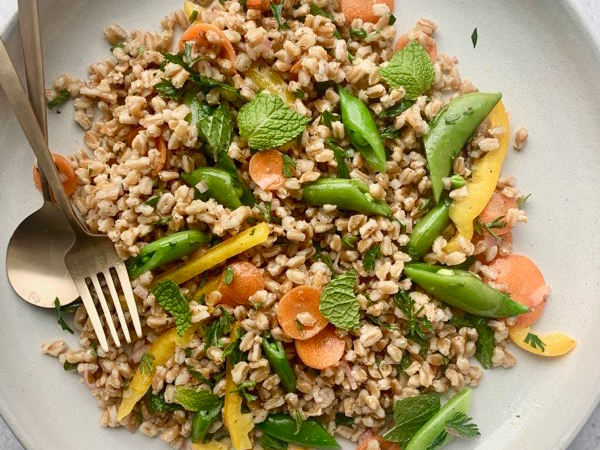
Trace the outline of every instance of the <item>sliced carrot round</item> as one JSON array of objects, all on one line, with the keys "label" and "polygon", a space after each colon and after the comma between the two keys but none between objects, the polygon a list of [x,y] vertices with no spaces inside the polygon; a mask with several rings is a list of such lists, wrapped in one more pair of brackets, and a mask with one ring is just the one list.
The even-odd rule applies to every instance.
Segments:
[{"label": "sliced carrot round", "polygon": [[386,441],[382,436],[375,434],[370,430],[366,431],[359,439],[359,445],[356,450],[367,450],[370,441],[374,439],[379,443],[379,448],[382,450],[401,450],[399,446],[392,442]]},{"label": "sliced carrot round", "polygon": [[[53,160],[59,173],[66,195],[71,196],[76,190],[78,183],[74,169],[66,158],[61,155],[56,153],[52,153]],[[34,166],[33,169],[33,178],[36,189],[41,192],[41,182],[38,168]]]},{"label": "sliced carrot round", "polygon": [[280,152],[273,150],[261,151],[254,154],[251,159],[249,165],[249,173],[252,180],[261,188],[266,191],[276,190],[282,187],[285,181],[283,173],[283,158]]},{"label": "sliced carrot round", "polygon": [[271,1],[269,0],[247,0],[246,4],[247,8],[252,9],[256,9],[264,11],[269,9]]},{"label": "sliced carrot round", "polygon": [[[218,290],[222,295],[222,301],[231,300],[236,303],[245,305],[249,304],[249,298],[258,291],[264,288],[265,281],[261,271],[252,264],[248,262],[236,262],[229,265],[227,269],[223,272]],[[232,270],[233,276],[229,284],[224,283],[226,278],[228,269]]]},{"label": "sliced carrot round", "polygon": [[192,41],[201,46],[209,46],[210,43],[206,37],[206,33],[210,32],[218,34],[221,38],[222,41],[221,48],[222,57],[229,59],[235,67],[236,61],[236,54],[233,46],[223,31],[215,25],[206,23],[194,23],[184,31],[179,42],[179,49],[183,50],[186,42]]},{"label": "sliced carrot round", "polygon": [[[434,39],[430,38],[428,45],[424,47],[432,61],[436,59],[437,55],[437,45]],[[397,51],[401,50],[407,46],[411,42],[406,35],[402,35],[398,40],[395,47]]]},{"label": "sliced carrot round", "polygon": [[356,18],[361,18],[365,21],[374,23],[378,21],[379,17],[374,14],[373,9],[373,5],[376,3],[384,3],[388,5],[389,9],[393,12],[394,8],[394,0],[341,0],[341,9],[345,16],[349,24]]},{"label": "sliced carrot round", "polygon": [[[295,339],[303,340],[311,338],[317,334],[327,326],[328,321],[322,314],[319,309],[321,293],[320,289],[312,286],[305,285],[296,287],[289,291],[280,299],[277,309],[277,317],[280,325],[287,335]],[[307,326],[303,325],[299,322],[297,316],[301,313],[310,313],[315,320],[315,324],[311,326]]]},{"label": "sliced carrot round", "polygon": [[298,355],[305,365],[315,369],[322,370],[337,364],[342,358],[345,348],[345,341],[336,334],[336,330],[333,325],[329,325],[319,333],[309,339],[295,341],[296,350]]},{"label": "sliced carrot round", "polygon": [[168,151],[166,143],[164,139],[160,136],[155,138],[155,143],[156,147],[159,152],[159,156],[153,161],[151,175],[156,177],[164,167],[167,161],[168,155]]},{"label": "sliced carrot round", "polygon": [[[494,245],[499,245],[506,244],[513,245],[513,237],[512,232],[509,231],[508,233],[502,235],[497,238],[486,232],[483,236],[476,234],[473,239],[473,243],[476,247],[480,241],[485,241],[487,245],[487,248]],[[492,261],[487,261],[486,257],[486,253],[485,251],[476,255],[475,254],[475,258],[484,264],[488,264]],[[501,257],[499,251],[495,257]]]},{"label": "sliced carrot round", "polygon": [[543,312],[547,298],[550,292],[549,288],[546,285],[543,275],[535,263],[526,256],[518,254],[513,254],[496,258],[489,266],[497,273],[497,277],[493,282],[504,286],[512,299],[519,303],[531,307],[531,312],[519,316],[514,326],[519,327],[527,327],[536,322]]},{"label": "sliced carrot round", "polygon": [[504,219],[510,209],[518,209],[518,203],[516,199],[507,197],[499,192],[495,191],[492,195],[488,203],[485,208],[479,216],[479,221],[483,224],[490,224],[497,220],[504,222],[504,226],[497,228],[490,228],[491,232],[497,235],[502,235],[508,233],[512,228]]}]

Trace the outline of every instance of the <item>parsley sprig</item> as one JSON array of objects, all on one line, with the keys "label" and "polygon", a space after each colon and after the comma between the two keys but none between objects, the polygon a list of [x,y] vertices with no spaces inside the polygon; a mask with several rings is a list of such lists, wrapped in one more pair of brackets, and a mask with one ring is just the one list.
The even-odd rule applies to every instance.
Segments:
[{"label": "parsley sprig", "polygon": [[362,264],[365,271],[370,272],[375,269],[376,261],[382,256],[381,245],[377,244],[368,249],[365,253],[363,257],[363,262]]},{"label": "parsley sprig", "polygon": [[425,307],[423,305],[415,312],[415,302],[406,291],[399,291],[399,293],[394,296],[394,301],[397,306],[407,318],[406,321],[406,336],[420,345],[422,351],[426,351],[428,347],[429,339],[427,332],[433,333],[433,328],[432,324],[427,317],[419,317]]},{"label": "parsley sprig", "polygon": [[487,231],[491,235],[495,238],[498,238],[498,235],[492,230],[494,229],[503,228],[507,223],[503,220],[505,216],[503,215],[495,218],[492,222],[486,223],[482,222],[477,218],[474,226],[474,230],[477,234],[482,235]]},{"label": "parsley sprig", "polygon": [[532,333],[528,333],[526,337],[525,338],[524,342],[530,345],[532,348],[541,350],[543,353],[545,350],[545,346],[546,344],[536,335]]}]

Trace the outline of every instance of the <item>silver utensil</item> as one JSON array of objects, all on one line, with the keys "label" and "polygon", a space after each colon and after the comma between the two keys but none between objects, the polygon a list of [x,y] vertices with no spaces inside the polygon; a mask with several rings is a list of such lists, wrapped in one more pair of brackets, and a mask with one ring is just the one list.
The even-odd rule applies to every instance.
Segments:
[{"label": "silver utensil", "polygon": [[[8,278],[13,288],[21,298],[35,305],[48,308],[53,307],[57,298],[61,306],[70,303],[80,296],[64,263],[64,256],[73,242],[75,237],[61,210],[52,202],[49,188],[43,171],[39,170],[44,203],[41,208],[23,220],[14,232],[8,244],[6,256],[6,268]],[[44,74],[37,0],[19,0],[19,17],[29,98],[47,141],[47,121],[44,91]]]},{"label": "silver utensil", "polygon": [[106,236],[91,234],[83,227],[66,195],[41,129],[5,47],[0,40],[0,84],[37,158],[40,169],[45,173],[51,190],[75,234],[76,240],[65,255],[65,263],[81,297],[99,342],[104,351],[109,351],[105,332],[88,285],[89,281],[101,307],[107,325],[114,342],[118,348],[121,344],[111,313],[100,283],[99,274],[103,277],[110,293],[125,339],[130,342],[130,335],[113,279],[111,270],[115,272],[124,295],[128,309],[138,337],[142,335],[140,320],[127,271],[124,263],[117,254],[113,244]]}]

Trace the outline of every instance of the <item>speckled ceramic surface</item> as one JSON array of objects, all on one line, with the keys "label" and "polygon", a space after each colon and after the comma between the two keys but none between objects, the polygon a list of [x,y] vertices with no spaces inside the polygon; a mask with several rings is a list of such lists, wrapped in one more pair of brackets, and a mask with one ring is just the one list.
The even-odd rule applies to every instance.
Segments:
[{"label": "speckled ceramic surface", "polygon": [[[536,329],[540,332],[562,330],[579,341],[576,351],[562,359],[552,361],[536,358],[514,349],[519,361],[515,369],[487,371],[480,387],[475,390],[471,414],[481,428],[482,437],[469,443],[454,441],[447,449],[507,450],[520,449],[564,449],[584,422],[600,397],[600,359],[597,355],[597,343],[600,339],[600,232],[600,29],[597,0],[569,2],[542,0],[397,0],[397,26],[404,30],[422,15],[439,24],[439,51],[459,56],[461,74],[483,89],[502,91],[514,128],[524,126],[530,130],[530,139],[522,153],[511,152],[503,170],[516,176],[521,190],[534,193],[526,206],[531,223],[515,232],[515,249],[536,259],[553,291],[546,312]],[[100,428],[94,399],[74,375],[66,374],[56,360],[40,355],[39,348],[43,341],[59,338],[75,341],[59,329],[52,312],[39,310],[18,300],[7,283],[3,257],[0,263],[0,318],[0,412],[28,450],[45,450],[126,448],[131,449],[167,449],[162,440]],[[179,0],[92,1],[84,0],[41,0],[48,80],[65,71],[84,76],[88,63],[108,55],[108,47],[102,38],[102,28],[115,21],[127,28],[157,28],[160,18],[179,5]],[[2,213],[0,217],[0,254],[4,254],[8,238],[19,221],[41,204],[30,180],[32,156],[4,99],[0,97],[0,131],[2,163],[0,178]],[[68,154],[81,146],[82,134],[71,121],[69,107],[61,115],[50,114],[50,142],[52,148]],[[14,55],[18,55],[17,31],[13,24],[2,33]],[[479,32],[478,48],[472,49],[470,35],[475,26]]]}]

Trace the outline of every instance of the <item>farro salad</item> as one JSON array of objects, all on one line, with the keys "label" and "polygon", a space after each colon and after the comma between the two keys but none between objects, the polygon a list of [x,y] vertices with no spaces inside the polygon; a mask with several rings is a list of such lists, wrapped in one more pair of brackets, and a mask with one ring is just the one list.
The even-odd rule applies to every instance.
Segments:
[{"label": "farro salad", "polygon": [[[99,403],[102,426],[139,430],[151,438],[158,435],[172,447],[202,450],[279,450],[298,446],[313,449],[339,449],[338,437],[358,442],[360,450],[424,450],[442,447],[451,437],[474,438],[480,433],[469,413],[473,386],[478,386],[484,370],[516,364],[507,340],[538,356],[559,356],[573,349],[576,343],[561,333],[539,336],[529,329],[543,311],[550,292],[538,267],[526,256],[512,253],[512,228],[528,219],[522,208],[528,197],[517,190],[513,177],[500,174],[511,140],[508,115],[498,93],[484,93],[458,75],[457,58],[438,52],[434,23],[423,18],[396,40],[392,0],[241,0],[220,0],[198,4],[190,2],[161,21],[161,31],[125,30],[114,24],[104,30],[111,56],[90,66],[88,81],[63,75],[47,93],[49,108],[57,108],[72,97],[76,121],[83,129],[85,147],[68,159],[55,155],[66,189],[90,230],[107,234],[128,266],[145,336],[122,348],[100,348],[83,305],[56,306],[62,329],[74,333],[62,315],[72,310],[81,348],[69,348],[63,339],[43,345],[43,352],[59,358],[65,369],[76,371]],[[520,151],[529,134],[523,127],[515,132],[513,147]]]}]

